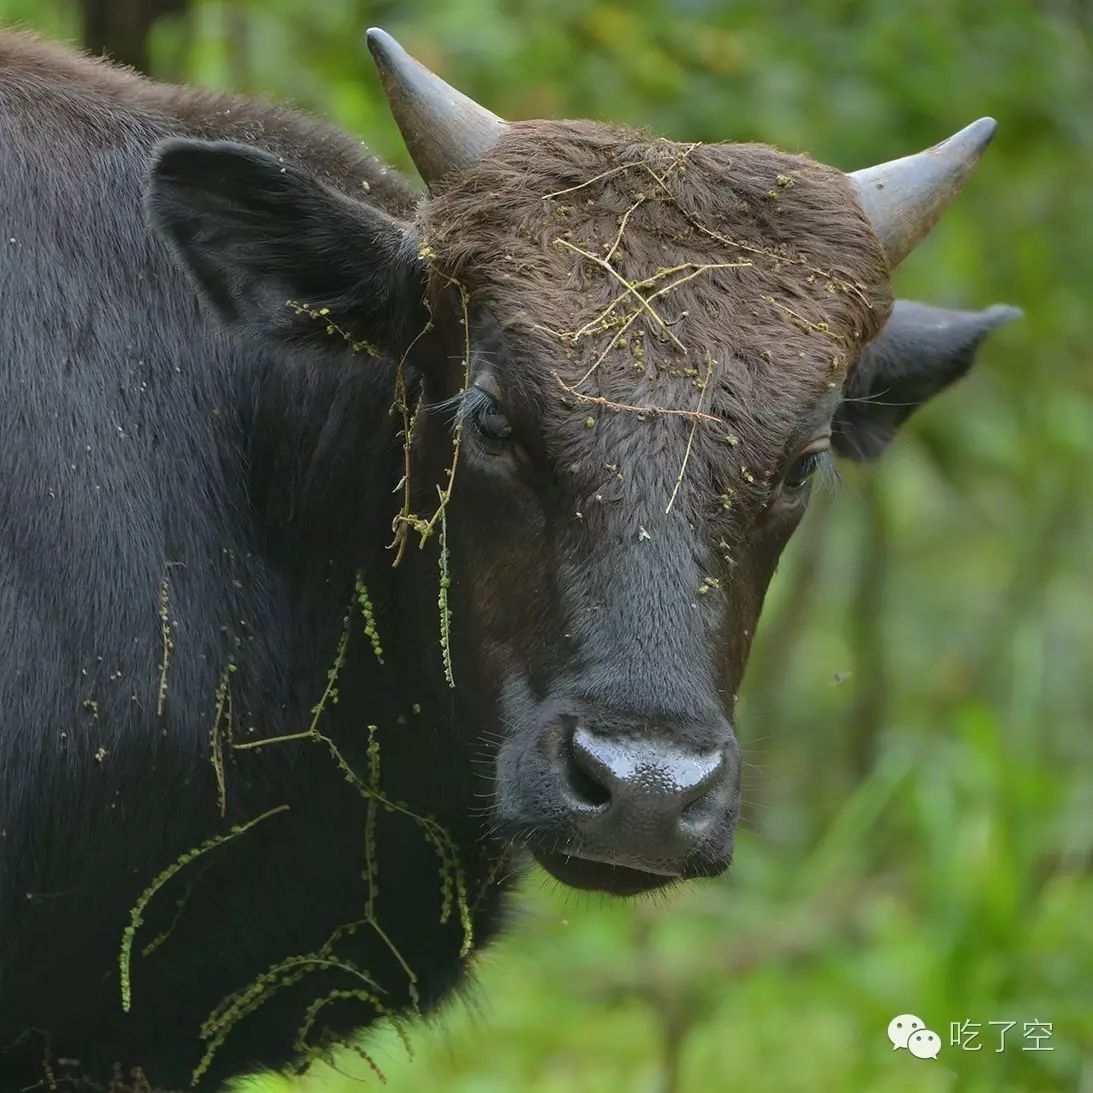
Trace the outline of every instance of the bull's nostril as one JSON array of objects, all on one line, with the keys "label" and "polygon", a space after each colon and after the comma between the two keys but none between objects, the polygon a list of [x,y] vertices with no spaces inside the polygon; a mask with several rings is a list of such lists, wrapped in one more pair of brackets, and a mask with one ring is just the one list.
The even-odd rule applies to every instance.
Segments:
[{"label": "bull's nostril", "polygon": [[568,762],[565,763],[567,787],[572,798],[578,805],[588,808],[603,809],[611,802],[611,791],[591,773],[587,770],[582,762],[582,752],[570,742],[566,750]]},{"label": "bull's nostril", "polygon": [[690,789],[687,800],[680,812],[680,819],[682,823],[693,829],[706,827],[714,820],[725,804],[727,787],[725,758],[722,756]]},{"label": "bull's nostril", "polygon": [[720,795],[714,790],[708,790],[686,804],[680,814],[680,820],[689,825],[700,825],[714,818],[718,810]]}]

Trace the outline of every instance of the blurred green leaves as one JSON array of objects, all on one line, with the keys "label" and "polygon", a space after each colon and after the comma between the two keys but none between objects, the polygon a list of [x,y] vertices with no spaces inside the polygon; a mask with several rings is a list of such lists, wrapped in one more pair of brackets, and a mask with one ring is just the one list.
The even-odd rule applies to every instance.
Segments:
[{"label": "blurred green leaves", "polygon": [[[537,875],[529,881],[518,928],[480,961],[479,987],[414,1032],[415,1061],[389,1032],[372,1033],[370,1049],[396,1089],[462,1093],[749,1090],[1004,1091],[1093,1089],[1093,357],[1089,317],[1093,286],[1093,16],[1089,0],[813,0],[449,0],[192,0],[188,17],[158,24],[151,49],[159,76],[269,95],[339,121],[400,167],[409,167],[362,42],[365,26],[379,23],[459,88],[506,117],[583,116],[640,126],[682,140],[763,140],[850,169],[930,145],[983,113],[1000,119],[999,135],[966,192],[897,276],[898,292],[949,306],[1021,305],[1027,319],[992,336],[972,377],[917,416],[877,469],[847,468],[841,489],[817,500],[773,587],[740,707],[751,831],[743,834],[733,875],[657,901],[623,905],[560,891]],[[948,1045],[949,1021],[1053,1020],[1055,1051],[963,1052]],[[69,37],[79,31],[74,0],[0,0],[0,18]],[[943,1038],[940,1060],[920,1062],[890,1048],[884,1030],[895,1012],[918,1012]],[[317,1071],[302,1084],[309,1091],[358,1088],[335,1071]],[[347,1055],[337,1065],[360,1075],[364,1064]],[[267,1079],[262,1090],[299,1088]]]}]

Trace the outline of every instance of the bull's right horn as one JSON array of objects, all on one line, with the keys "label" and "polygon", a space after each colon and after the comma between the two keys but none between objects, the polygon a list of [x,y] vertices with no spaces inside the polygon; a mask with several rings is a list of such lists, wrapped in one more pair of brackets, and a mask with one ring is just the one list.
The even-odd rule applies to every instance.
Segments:
[{"label": "bull's right horn", "polygon": [[974,122],[942,142],[925,151],[848,174],[855,184],[859,201],[893,268],[898,265],[925,236],[967,181],[994,134],[998,123],[986,116]]}]

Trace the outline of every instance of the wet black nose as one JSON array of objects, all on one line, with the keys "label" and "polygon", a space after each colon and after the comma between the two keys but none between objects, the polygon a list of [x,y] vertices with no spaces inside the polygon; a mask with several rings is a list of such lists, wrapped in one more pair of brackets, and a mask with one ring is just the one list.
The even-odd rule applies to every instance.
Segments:
[{"label": "wet black nose", "polygon": [[[654,872],[676,874],[689,854],[701,845],[732,805],[735,792],[730,749],[725,744],[701,750],[663,739],[629,738],[598,734],[580,724],[573,731],[568,752],[562,751],[565,802],[581,842],[581,856],[598,858]],[[731,730],[726,726],[723,734],[731,741]]]}]

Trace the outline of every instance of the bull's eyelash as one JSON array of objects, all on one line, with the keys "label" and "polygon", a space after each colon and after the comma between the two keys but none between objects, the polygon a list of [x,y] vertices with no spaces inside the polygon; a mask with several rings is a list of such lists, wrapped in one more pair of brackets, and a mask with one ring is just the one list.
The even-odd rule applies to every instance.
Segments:
[{"label": "bull's eyelash", "polygon": [[423,406],[423,410],[430,413],[449,414],[447,425],[453,433],[462,426],[478,412],[496,406],[496,399],[483,389],[472,385],[446,399]]},{"label": "bull's eyelash", "polygon": [[815,487],[827,494],[836,492],[842,483],[842,478],[837,460],[829,447],[821,453],[815,474]]}]

